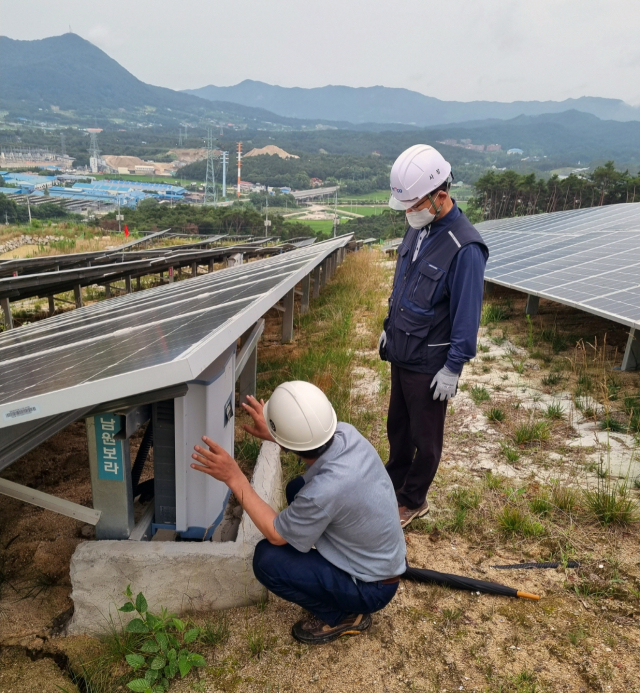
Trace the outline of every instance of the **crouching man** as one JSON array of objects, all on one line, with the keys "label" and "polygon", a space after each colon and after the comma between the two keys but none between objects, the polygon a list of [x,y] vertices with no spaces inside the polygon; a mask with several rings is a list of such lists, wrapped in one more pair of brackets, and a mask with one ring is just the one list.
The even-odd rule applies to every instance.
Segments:
[{"label": "crouching man", "polygon": [[372,613],[384,608],[395,595],[401,574],[405,572],[406,546],[398,514],[395,492],[381,459],[371,444],[351,425],[337,422],[335,411],[322,391],[310,383],[295,381],[278,385],[266,405],[251,397],[243,406],[253,419],[253,426],[243,427],[257,438],[277,442],[284,450],[295,452],[308,466],[306,473],[288,483],[286,490],[288,507],[278,514],[257,495],[233,458],[212,440],[203,438],[208,449],[196,445],[192,467],[226,483],[265,538],[256,547],[253,563],[255,577],[273,593],[306,609],[313,617],[298,621],[292,628],[292,636],[303,643],[316,644],[329,642],[343,635],[360,633],[370,627]]}]

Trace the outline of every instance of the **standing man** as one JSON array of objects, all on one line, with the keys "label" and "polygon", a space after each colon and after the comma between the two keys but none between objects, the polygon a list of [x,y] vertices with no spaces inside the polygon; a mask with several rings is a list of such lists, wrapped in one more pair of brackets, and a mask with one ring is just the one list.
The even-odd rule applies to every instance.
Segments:
[{"label": "standing man", "polygon": [[464,364],[475,356],[483,296],[484,271],[489,251],[480,235],[450,196],[451,166],[438,151],[428,145],[418,144],[404,151],[396,160],[390,173],[391,195],[389,204],[392,209],[405,211],[409,226],[399,248],[392,293],[389,299],[389,310],[379,342],[380,357],[391,362],[391,391],[387,425],[390,453],[387,470],[396,492],[402,528],[428,512],[427,493],[437,471],[442,452],[444,426],[448,400],[456,395],[458,380]]},{"label": "standing man", "polygon": [[243,406],[253,419],[253,426],[244,426],[245,430],[260,439],[274,441],[284,449],[294,451],[307,465],[307,473],[289,482],[286,488],[288,507],[279,514],[259,497],[232,457],[207,437],[202,439],[207,447],[196,446],[193,457],[198,463],[190,466],[227,484],[245,511],[265,537],[256,547],[253,560],[254,573],[259,582],[275,594],[306,609],[313,617],[299,620],[292,628],[293,638],[308,644],[327,643],[341,636],[361,633],[371,626],[371,614],[385,607],[395,595],[401,575],[405,572],[406,547],[402,530],[395,511],[396,503],[393,488],[381,459],[371,444],[351,425],[338,422],[333,407],[322,391],[311,383],[296,381],[280,384],[265,405],[251,396]]}]

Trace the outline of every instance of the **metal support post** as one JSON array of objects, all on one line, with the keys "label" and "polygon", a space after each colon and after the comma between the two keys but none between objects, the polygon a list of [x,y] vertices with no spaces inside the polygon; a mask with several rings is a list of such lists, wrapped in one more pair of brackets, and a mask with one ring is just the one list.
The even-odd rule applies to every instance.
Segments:
[{"label": "metal support post", "polygon": [[129,441],[115,438],[122,428],[126,428],[126,417],[107,413],[86,418],[86,422],[93,503],[95,509],[101,511],[101,516],[96,528],[96,539],[128,539],[135,525],[134,518]]},{"label": "metal support post", "polygon": [[293,341],[293,330],[294,308],[294,290],[293,288],[284,296],[284,306],[285,310],[283,315],[282,336],[282,343],[289,343]]},{"label": "metal support post", "polygon": [[141,278],[139,275],[136,279],[136,291],[140,291],[141,289]]},{"label": "metal support post", "polygon": [[169,283],[173,283],[174,279],[174,269],[173,267],[169,267],[168,270],[168,279]]},{"label": "metal support post", "polygon": [[321,265],[321,276],[320,285],[322,289],[325,286],[327,281],[328,263],[329,262],[328,258],[325,258]]},{"label": "metal support post", "polygon": [[192,277],[198,276],[197,275],[197,262],[193,262],[191,266],[191,271]]},{"label": "metal support post", "polygon": [[74,297],[76,308],[80,308],[83,306],[82,295],[82,288],[80,284],[78,284],[74,286]]},{"label": "metal support post", "polygon": [[105,286],[105,296],[106,298],[110,298],[111,296],[111,285],[108,283],[106,283]]},{"label": "metal support post", "polygon": [[537,315],[539,304],[539,297],[531,294],[527,295],[527,300],[525,308],[525,314],[531,316]]},{"label": "metal support post", "polygon": [[13,324],[9,298],[1,298],[0,303],[1,307],[4,314],[4,318],[5,330],[11,329],[13,328]]},{"label": "metal support post", "polygon": [[301,314],[306,314],[309,309],[311,274],[307,274],[302,280],[302,292],[300,308]]},{"label": "metal support post", "polygon": [[321,269],[319,264],[313,269],[313,298],[318,298],[320,293],[320,275]]},{"label": "metal support post", "polygon": [[125,275],[125,292],[127,293],[131,293],[132,291],[132,286],[131,275]]},{"label": "metal support post", "polygon": [[208,272],[210,273],[214,271],[214,261],[213,259],[209,259],[208,262]]},{"label": "metal support post", "polygon": [[488,281],[484,281],[484,295],[489,295],[495,292],[495,284],[492,284],[494,283]]},{"label": "metal support post", "polygon": [[633,327],[630,331],[621,367],[622,372],[623,371],[637,370],[640,366],[640,332]]},{"label": "metal support post", "polygon": [[49,316],[51,316],[54,314],[55,310],[54,295],[50,295],[46,298],[48,298],[48,308]]}]

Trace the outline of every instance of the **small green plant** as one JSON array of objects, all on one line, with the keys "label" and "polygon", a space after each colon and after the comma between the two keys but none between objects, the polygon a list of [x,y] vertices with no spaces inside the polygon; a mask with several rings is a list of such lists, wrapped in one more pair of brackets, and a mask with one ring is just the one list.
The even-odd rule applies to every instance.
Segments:
[{"label": "small green plant", "polygon": [[464,530],[468,509],[459,507],[456,508],[452,518],[448,526],[450,530],[456,533],[460,533]]},{"label": "small green plant", "polygon": [[544,526],[540,523],[531,519],[527,513],[522,510],[519,506],[511,505],[506,505],[497,516],[498,525],[503,532],[507,534],[517,534],[528,537],[536,537],[544,534]]},{"label": "small green plant", "polygon": [[612,432],[622,432],[626,430],[624,425],[616,419],[608,412],[600,422],[599,425],[602,430],[606,430]]},{"label": "small green plant", "polygon": [[556,508],[566,513],[572,514],[578,506],[578,497],[576,491],[570,487],[556,483],[553,486],[551,490],[551,501]]},{"label": "small green plant", "polygon": [[593,387],[593,380],[591,376],[585,373],[579,375],[577,382],[578,386],[583,392],[587,393],[592,391]]},{"label": "small green plant", "polygon": [[541,379],[542,384],[547,387],[554,387],[558,385],[562,380],[562,376],[557,373],[550,373]]},{"label": "small green plant", "polygon": [[553,506],[547,494],[543,492],[540,492],[533,497],[529,502],[529,508],[535,515],[546,516],[550,512]]},{"label": "small green plant", "polygon": [[124,593],[128,601],[118,610],[124,613],[137,613],[137,617],[127,624],[125,631],[143,636],[135,651],[125,656],[127,662],[138,676],[126,684],[129,689],[138,693],[164,693],[169,690],[170,682],[179,672],[183,679],[195,667],[205,666],[206,662],[202,655],[191,652],[183,646],[197,641],[201,631],[199,628],[188,628],[186,623],[162,607],[160,615],[155,615],[149,612],[147,602],[143,594],[138,592],[135,601],[129,584]]},{"label": "small green plant", "polygon": [[493,407],[489,409],[486,415],[489,420],[498,423],[502,422],[506,419],[506,415],[503,409],[497,407]]},{"label": "small green plant", "polygon": [[496,357],[497,356],[488,354],[486,355],[481,356],[481,360],[484,362],[494,362],[496,359]]},{"label": "small green plant", "polygon": [[484,478],[484,483],[486,487],[490,490],[497,490],[501,488],[504,481],[504,479],[502,476],[495,474],[494,475],[492,471],[488,471]]},{"label": "small green plant", "polygon": [[528,314],[526,315],[528,335],[527,336],[527,345],[528,349],[532,350],[534,346],[533,327],[533,323],[530,315]]},{"label": "small green plant", "polygon": [[576,629],[568,632],[567,636],[570,642],[575,646],[576,646],[583,640],[588,636],[580,626]]},{"label": "small green plant", "polygon": [[554,420],[560,420],[564,419],[564,408],[560,402],[553,402],[545,409],[544,415],[547,419]]},{"label": "small green plant", "polygon": [[200,632],[199,641],[212,646],[216,646],[226,643],[230,636],[230,627],[225,613],[215,619],[206,621]]},{"label": "small green plant", "polygon": [[613,483],[607,474],[605,479],[598,482],[597,488],[593,490],[585,490],[584,495],[585,505],[603,526],[615,525],[629,525],[638,519],[638,511],[636,503],[629,495],[629,490],[626,483]]},{"label": "small green plant", "polygon": [[481,325],[485,326],[489,324],[499,322],[505,320],[509,317],[507,310],[503,306],[490,303],[485,303],[482,308],[481,321]]},{"label": "small green plant", "polygon": [[550,434],[548,423],[539,421],[522,424],[514,429],[514,441],[517,445],[522,446],[534,442],[541,442],[547,440]]},{"label": "small green plant", "polygon": [[482,402],[490,400],[490,394],[484,386],[474,386],[470,389],[469,393],[475,404],[479,404]]},{"label": "small green plant", "polygon": [[487,345],[480,343],[478,343],[477,348],[479,352],[485,353],[490,351],[490,347]]},{"label": "small green plant", "polygon": [[468,510],[477,508],[479,506],[481,499],[480,493],[473,490],[462,488],[455,488],[449,495],[450,499],[458,509]]},{"label": "small green plant", "polygon": [[520,458],[520,456],[518,452],[506,443],[502,442],[500,444],[501,452],[509,463],[512,464],[516,463]]}]

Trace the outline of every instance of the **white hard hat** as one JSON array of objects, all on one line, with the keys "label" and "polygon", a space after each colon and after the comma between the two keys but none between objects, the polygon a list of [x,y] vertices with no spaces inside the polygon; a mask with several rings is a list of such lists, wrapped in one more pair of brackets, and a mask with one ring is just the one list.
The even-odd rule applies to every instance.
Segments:
[{"label": "white hard hat", "polygon": [[436,149],[428,145],[422,144],[417,144],[404,151],[394,162],[390,175],[391,196],[388,205],[393,209],[401,211],[408,209],[414,204],[439,187],[446,181],[451,173],[451,166]]},{"label": "white hard hat", "polygon": [[326,395],[316,385],[303,381],[290,381],[278,386],[264,407],[263,413],[271,434],[277,443],[283,447],[293,451],[306,451],[315,449],[325,444],[334,434],[337,424],[336,414]]}]

